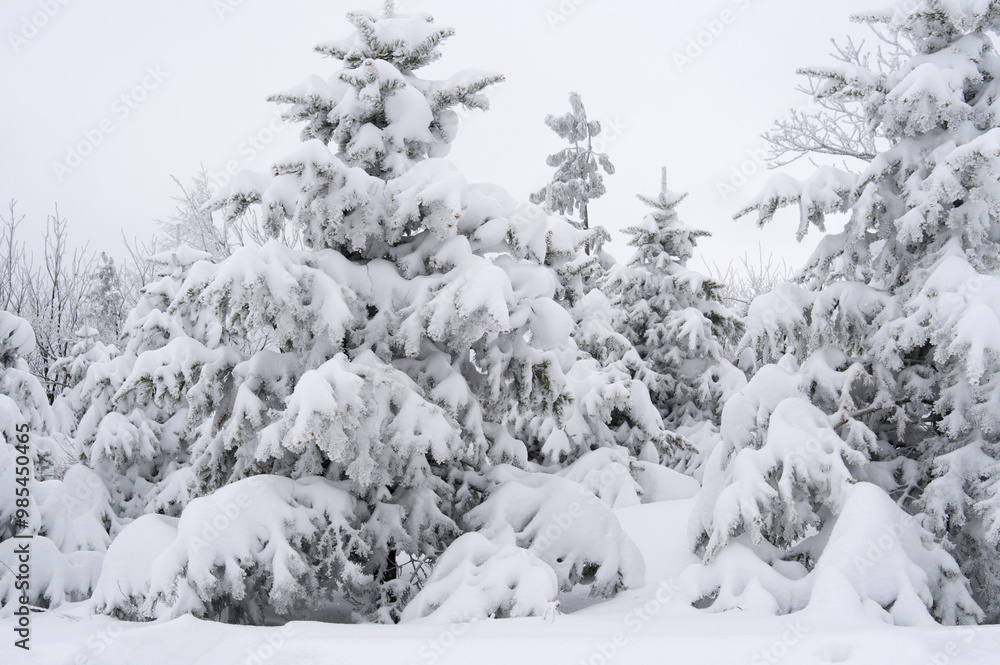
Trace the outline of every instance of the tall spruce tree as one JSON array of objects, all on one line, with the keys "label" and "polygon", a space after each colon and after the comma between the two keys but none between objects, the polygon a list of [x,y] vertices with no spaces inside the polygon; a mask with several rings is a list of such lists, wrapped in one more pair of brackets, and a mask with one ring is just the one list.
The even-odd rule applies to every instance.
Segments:
[{"label": "tall spruce tree", "polygon": [[[804,272],[800,286],[787,285],[753,303],[745,343],[765,363],[739,398],[729,401],[723,415],[724,441],[714,455],[692,526],[699,548],[713,561],[727,548],[749,546],[776,569],[794,560],[804,570],[784,572],[812,580],[814,596],[835,569],[866,600],[873,600],[899,623],[916,623],[929,614],[947,623],[983,618],[995,622],[1000,612],[1000,502],[996,499],[1000,480],[1000,305],[994,297],[1000,287],[1000,233],[998,125],[995,109],[1000,61],[992,39],[1000,27],[1000,3],[927,0],[894,12],[869,13],[856,17],[907,45],[895,68],[885,71],[856,62],[804,70],[818,81],[817,94],[858,101],[882,149],[859,176],[827,166],[803,182],[779,175],[751,208],[764,224],[784,205],[799,207],[801,236],[813,225],[823,231],[826,214],[847,213],[844,232],[826,235]],[[892,547],[877,558],[863,552],[864,547],[889,537]],[[784,610],[795,604],[773,587]]]},{"label": "tall spruce tree", "polygon": [[[132,318],[129,344],[112,371],[91,367],[92,389],[104,395],[82,419],[81,448],[91,461],[119,465],[118,476],[141,478],[147,491],[128,495],[135,509],[168,514],[138,518],[113,542],[108,561],[129,557],[142,538],[170,543],[147,585],[116,579],[113,565],[106,566],[98,601],[102,610],[130,616],[165,616],[185,612],[237,621],[259,621],[266,611],[309,611],[339,596],[370,619],[395,620],[419,582],[410,573],[433,559],[463,528],[460,517],[491,488],[485,474],[495,464],[561,464],[603,445],[666,448],[672,445],[642,383],[577,348],[562,275],[595,236],[531,205],[519,205],[493,186],[470,186],[444,158],[457,126],[456,105],[485,110],[484,89],[502,77],[466,71],[442,81],[421,80],[414,72],[439,58],[438,46],[451,34],[424,15],[397,15],[389,2],[381,15],[358,11],[347,15],[357,30],[353,38],[317,47],[343,65],[329,78],[316,77],[272,99],[288,105],[287,117],[304,123],[302,147],[264,175],[239,178],[214,203],[229,219],[259,211],[272,237],[294,225],[301,249],[272,240],[260,247],[245,247],[216,263],[179,249]],[[213,516],[248,494],[283,497],[270,513],[259,500],[259,523],[244,515],[229,519],[240,533],[204,542],[196,537]],[[146,431],[169,432],[176,469],[157,464],[157,453],[129,464],[129,451],[143,451]],[[276,543],[262,551],[253,544],[254,523]],[[141,419],[133,411],[143,401],[150,407]],[[102,372],[118,378],[100,384]]]}]

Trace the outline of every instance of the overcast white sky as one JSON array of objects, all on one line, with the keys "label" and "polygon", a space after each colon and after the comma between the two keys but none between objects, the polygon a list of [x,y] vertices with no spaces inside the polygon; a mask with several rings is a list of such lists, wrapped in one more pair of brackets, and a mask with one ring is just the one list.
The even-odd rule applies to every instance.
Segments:
[{"label": "overcast white sky", "polygon": [[[700,245],[705,259],[722,264],[759,244],[798,265],[815,242],[815,234],[801,247],[793,239],[795,220],[788,215],[763,232],[748,219],[732,222],[731,215],[765,182],[762,171],[726,198],[718,187],[764,146],[758,135],[791,107],[807,101],[796,91],[796,67],[827,62],[831,39],[859,30],[848,21],[853,12],[880,8],[887,0],[614,0],[402,0],[400,10],[427,12],[458,33],[443,46],[444,59],[420,73],[441,78],[463,68],[503,72],[508,80],[492,89],[492,110],[465,119],[450,156],[472,181],[499,183],[520,199],[545,183],[551,171],[543,162],[561,143],[542,122],[546,114],[566,112],[568,91],[580,92],[591,116],[604,122],[609,138],[606,149],[619,171],[607,180],[608,194],[593,205],[591,219],[614,230],[639,220],[644,211],[634,194],[657,192],[660,165],[668,166],[672,189],[691,192],[680,211],[686,220],[715,234]],[[55,202],[70,221],[74,241],[121,255],[120,230],[143,239],[173,210],[171,175],[187,180],[203,165],[211,172],[222,172],[227,165],[262,170],[298,141],[295,127],[271,134],[275,108],[264,99],[312,74],[330,75],[338,64],[312,51],[314,44],[350,34],[345,11],[380,7],[379,0],[186,0],[171,2],[143,0],[3,0],[0,4],[0,91],[0,202],[15,198],[28,218],[25,237],[38,234]],[[704,44],[691,62],[679,63],[691,40]],[[82,144],[83,157],[76,161],[70,151]]]}]

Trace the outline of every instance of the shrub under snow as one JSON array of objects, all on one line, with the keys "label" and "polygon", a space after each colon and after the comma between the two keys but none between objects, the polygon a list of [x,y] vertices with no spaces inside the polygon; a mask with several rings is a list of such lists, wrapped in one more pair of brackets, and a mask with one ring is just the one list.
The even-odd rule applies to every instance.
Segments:
[{"label": "shrub under snow", "polygon": [[[36,536],[29,540],[9,539],[0,542],[0,567],[4,572],[0,579],[0,617],[9,617],[18,606],[18,600],[23,592],[27,594],[30,604],[36,607],[55,607],[63,603],[84,600],[90,595],[101,568],[102,554],[92,551],[62,552],[53,541],[43,536]],[[30,586],[22,590],[15,588],[16,578],[8,571],[17,571],[19,565],[18,546],[30,541],[30,565],[31,569]]]},{"label": "shrub under snow", "polygon": [[490,539],[479,533],[467,533],[460,537],[441,555],[423,588],[404,609],[400,620],[407,621],[425,617],[432,621],[449,623],[489,618],[540,616],[553,609],[559,589],[559,582],[552,568],[530,551],[516,545],[513,531],[508,529]]},{"label": "shrub under snow", "polygon": [[349,494],[329,481],[316,477],[296,480],[274,476],[258,476],[230,484],[207,496],[192,500],[179,519],[151,515],[140,518],[125,528],[110,548],[94,596],[95,609],[134,619],[173,617],[186,614],[222,620],[260,622],[268,610],[284,615],[299,606],[318,607],[352,581],[360,581],[353,556],[362,554],[357,529],[353,526],[354,501]]},{"label": "shrub under snow", "polygon": [[490,476],[497,484],[486,501],[465,515],[465,522],[491,539],[503,539],[510,528],[514,530],[517,546],[528,550],[551,567],[556,572],[561,590],[568,591],[578,584],[591,585],[590,595],[606,597],[625,589],[641,586],[645,575],[645,566],[641,553],[625,532],[611,508],[578,483],[556,476],[540,473],[529,474],[509,467],[498,467]]}]

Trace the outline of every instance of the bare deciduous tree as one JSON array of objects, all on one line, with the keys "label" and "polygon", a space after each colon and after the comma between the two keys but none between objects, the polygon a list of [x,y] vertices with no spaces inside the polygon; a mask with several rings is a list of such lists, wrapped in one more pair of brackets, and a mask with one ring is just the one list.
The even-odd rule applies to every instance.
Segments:
[{"label": "bare deciduous tree", "polygon": [[[815,102],[817,108],[806,110],[794,109],[784,118],[775,122],[774,127],[762,136],[770,146],[769,167],[775,168],[789,164],[802,158],[823,155],[870,162],[879,151],[877,134],[866,119],[859,98],[845,93],[843,89],[830,85],[830,69],[807,68],[798,70],[807,80],[797,88]],[[912,54],[911,46],[902,42],[900,35],[889,35],[870,25],[877,43],[873,48],[867,46],[865,41],[856,42],[849,37],[843,44],[831,39],[834,49],[832,57],[848,69],[857,67],[882,74],[896,70],[901,62]]]},{"label": "bare deciduous tree", "polygon": [[723,270],[717,265],[704,262],[711,278],[723,285],[720,295],[723,302],[741,316],[745,316],[751,302],[758,296],[769,292],[780,283],[795,280],[795,271],[783,260],[776,260],[773,254],[764,255],[762,247],[759,243],[757,258],[752,258],[746,253],[737,261],[731,261]]},{"label": "bare deciduous tree", "polygon": [[[41,261],[36,265],[33,256],[18,237],[18,231],[26,216],[17,214],[16,202],[11,200],[6,217],[0,214],[0,307],[27,320],[35,333],[36,349],[27,359],[30,369],[43,383],[51,400],[67,386],[66,363],[59,361],[68,355],[78,338],[77,332],[87,328],[96,328],[101,341],[107,344],[116,344],[121,334],[123,322],[142,285],[143,269],[122,270],[106,254],[94,255],[87,246],[70,248],[69,224],[56,207],[53,214],[48,217],[44,229]],[[142,256],[133,255],[136,266],[142,264]]]},{"label": "bare deciduous tree", "polygon": [[[176,177],[172,177],[181,192],[173,198],[178,208],[168,219],[159,222],[164,237],[157,243],[158,249],[173,248],[183,245],[208,253],[216,261],[223,259],[241,247],[262,245],[269,240],[269,236],[259,223],[259,217],[252,213],[232,219],[222,219],[218,223],[207,205],[213,196],[207,172],[203,169],[193,179],[189,186]],[[282,230],[280,241],[290,246],[298,246],[299,240],[292,228]]]}]

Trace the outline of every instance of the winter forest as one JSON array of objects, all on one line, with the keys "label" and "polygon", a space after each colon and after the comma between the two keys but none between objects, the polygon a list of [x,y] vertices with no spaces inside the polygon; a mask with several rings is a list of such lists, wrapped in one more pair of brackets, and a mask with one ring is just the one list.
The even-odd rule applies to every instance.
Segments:
[{"label": "winter forest", "polygon": [[175,177],[175,210],[146,240],[102,238],[78,248],[59,208],[41,222],[11,202],[0,216],[0,657],[4,663],[587,663],[996,663],[1000,642],[1000,321],[1000,0],[917,0],[852,16],[865,38],[836,38],[825,62],[794,62],[806,105],[761,128],[770,172],[763,187],[731,205],[729,224],[767,228],[791,219],[816,250],[794,265],[772,252],[722,269],[698,257],[709,235],[682,188],[684,155],[667,154],[636,194],[643,213],[625,221],[594,213],[621,163],[585,96],[561,87],[563,106],[537,115],[561,149],[522,156],[543,163],[550,178],[519,199],[499,183],[474,183],[448,157],[467,116],[489,123],[490,95],[506,78],[449,58],[449,19],[389,1],[347,13],[315,47],[315,74],[264,99],[295,127],[299,144],[262,171],[242,169],[222,181],[205,170]]}]

